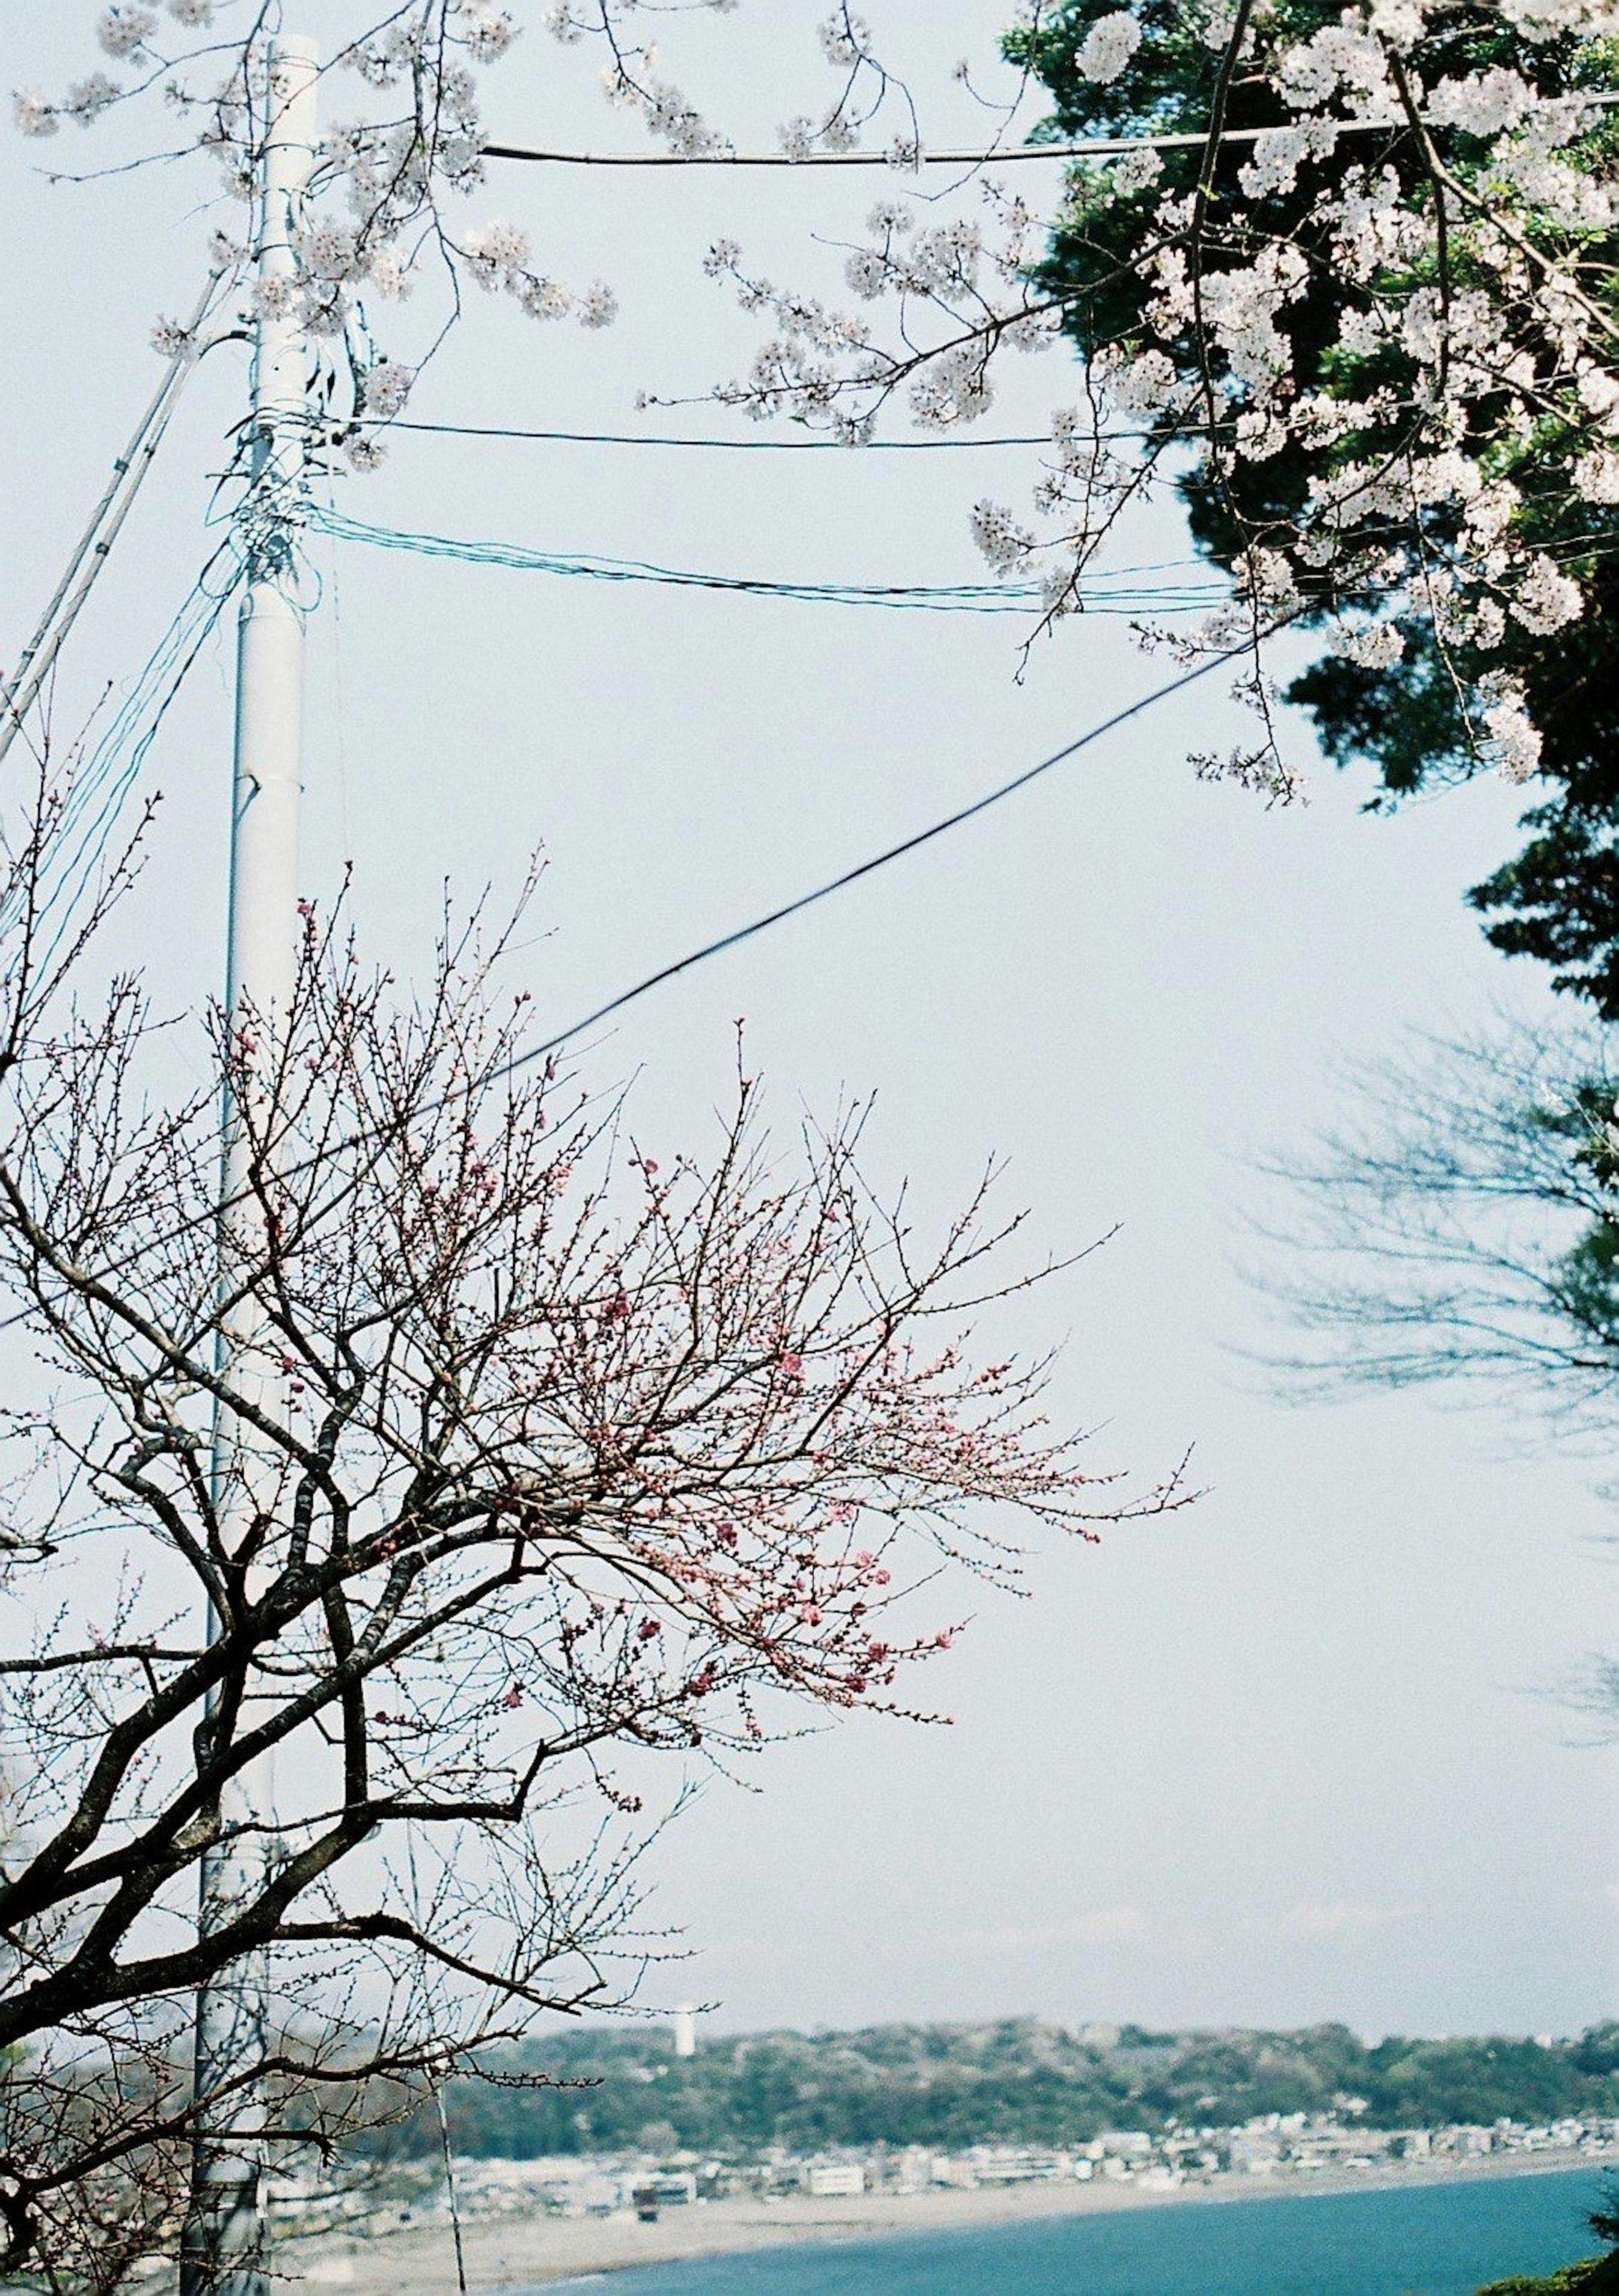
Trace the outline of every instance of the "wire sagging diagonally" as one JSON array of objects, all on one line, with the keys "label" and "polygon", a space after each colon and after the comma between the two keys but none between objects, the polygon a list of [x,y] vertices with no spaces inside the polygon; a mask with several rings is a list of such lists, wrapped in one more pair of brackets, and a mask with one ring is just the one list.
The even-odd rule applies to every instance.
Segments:
[{"label": "wire sagging diagonally", "polygon": [[543,1059],[660,986],[703,963],[744,943],[870,876],[989,810],[1148,710],[1247,654],[1244,648],[1209,656],[1116,712],[1068,743],[982,796],[805,893],[656,971],[542,1044],[532,1047],[491,1071],[489,1081],[497,1081]]},{"label": "wire sagging diagonally", "polygon": [[[501,1081],[551,1057],[563,1046],[669,981],[832,897],[994,808],[1125,725],[1216,671],[1247,657],[1248,649],[1239,648],[1206,657],[1103,719],[1067,744],[984,795],[819,885],[647,975],[548,1038],[497,1064],[462,1088],[464,1093]],[[210,1223],[252,1200],[245,1191],[180,1224],[159,1242],[176,1242],[205,1222]],[[331,1144],[320,1156],[287,1166],[282,1177],[290,1179],[365,1144],[358,1136]],[[360,1184],[354,1177],[340,1185],[323,1209],[329,1217]],[[98,1269],[98,1280],[110,1280],[133,1263],[129,1256]],[[417,1106],[417,1115],[434,1114],[448,1104],[447,1095]],[[0,1320],[0,1332],[26,1321],[27,1309]]]}]

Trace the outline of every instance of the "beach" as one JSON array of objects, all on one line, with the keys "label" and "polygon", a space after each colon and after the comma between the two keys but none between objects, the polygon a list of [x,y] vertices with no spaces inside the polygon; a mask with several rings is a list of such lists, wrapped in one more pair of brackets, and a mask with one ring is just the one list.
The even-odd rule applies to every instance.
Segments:
[{"label": "beach", "polygon": [[[662,2210],[656,2222],[643,2223],[626,2210],[609,2217],[515,2216],[462,2226],[462,2248],[468,2291],[488,2292],[541,2286],[647,2265],[761,2249],[944,2231],[1058,2217],[1464,2182],[1558,2172],[1585,2165],[1585,2159],[1560,2152],[1502,2159],[1279,2177],[1231,2177],[1166,2189],[1099,2182],[873,2193],[845,2199],[816,2199],[800,2194],[766,2200],[721,2200]],[[348,2235],[328,2234],[307,2246],[294,2241],[278,2260],[278,2279],[356,2296],[442,2296],[457,2284],[454,2235],[447,2218]]]}]

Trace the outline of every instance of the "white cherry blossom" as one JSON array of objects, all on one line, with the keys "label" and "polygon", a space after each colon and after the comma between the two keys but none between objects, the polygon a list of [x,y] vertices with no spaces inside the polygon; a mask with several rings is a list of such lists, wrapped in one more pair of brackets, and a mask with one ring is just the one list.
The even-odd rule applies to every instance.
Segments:
[{"label": "white cherry blossom", "polygon": [[1138,20],[1127,11],[1119,11],[1101,18],[1092,25],[1076,55],[1076,66],[1083,77],[1105,86],[1118,78],[1141,46],[1143,35]]}]

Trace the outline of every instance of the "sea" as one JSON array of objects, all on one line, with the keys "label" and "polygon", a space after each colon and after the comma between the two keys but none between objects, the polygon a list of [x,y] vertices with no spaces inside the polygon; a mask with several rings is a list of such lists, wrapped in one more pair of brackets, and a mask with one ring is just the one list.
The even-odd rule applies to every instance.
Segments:
[{"label": "sea", "polygon": [[1597,2248],[1583,2221],[1600,2196],[1594,2171],[1563,2170],[1353,2193],[1313,2194],[1178,2205],[683,2261],[593,2277],[602,2296],[1464,2296],[1510,2275],[1542,2275]]}]

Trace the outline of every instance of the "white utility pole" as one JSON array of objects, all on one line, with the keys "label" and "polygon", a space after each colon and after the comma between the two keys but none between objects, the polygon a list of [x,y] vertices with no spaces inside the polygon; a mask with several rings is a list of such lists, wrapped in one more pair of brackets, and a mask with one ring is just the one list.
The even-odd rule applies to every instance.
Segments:
[{"label": "white utility pole", "polygon": [[[252,381],[251,458],[247,501],[248,566],[239,627],[226,1000],[233,1036],[249,1006],[266,1055],[290,1008],[297,981],[298,814],[302,774],[304,614],[296,595],[295,528],[309,443],[310,343],[295,294],[271,283],[297,281],[295,239],[314,163],[317,128],[317,55],[312,42],[282,36],[272,44],[257,220],[258,299]],[[265,2101],[252,2075],[264,2050],[266,2003],[262,1958],[245,1956],[198,1996],[194,2071],[199,2108],[180,2276],[181,2296],[269,2296],[264,2220]],[[205,1857],[200,1882],[200,1933],[218,1928],[260,1887],[274,1851],[274,1780],[267,1762],[243,1774],[221,1813],[228,1837]],[[215,1414],[213,1480],[219,1539],[229,1554],[277,1503],[276,1471],[233,1415],[222,1408]],[[226,1099],[220,1292],[225,1302],[261,1261],[267,1238],[247,1196],[251,1158],[241,1109]],[[251,1299],[223,1317],[218,1346],[221,1368],[248,1397],[270,1390],[274,1373],[262,1316]]]}]

